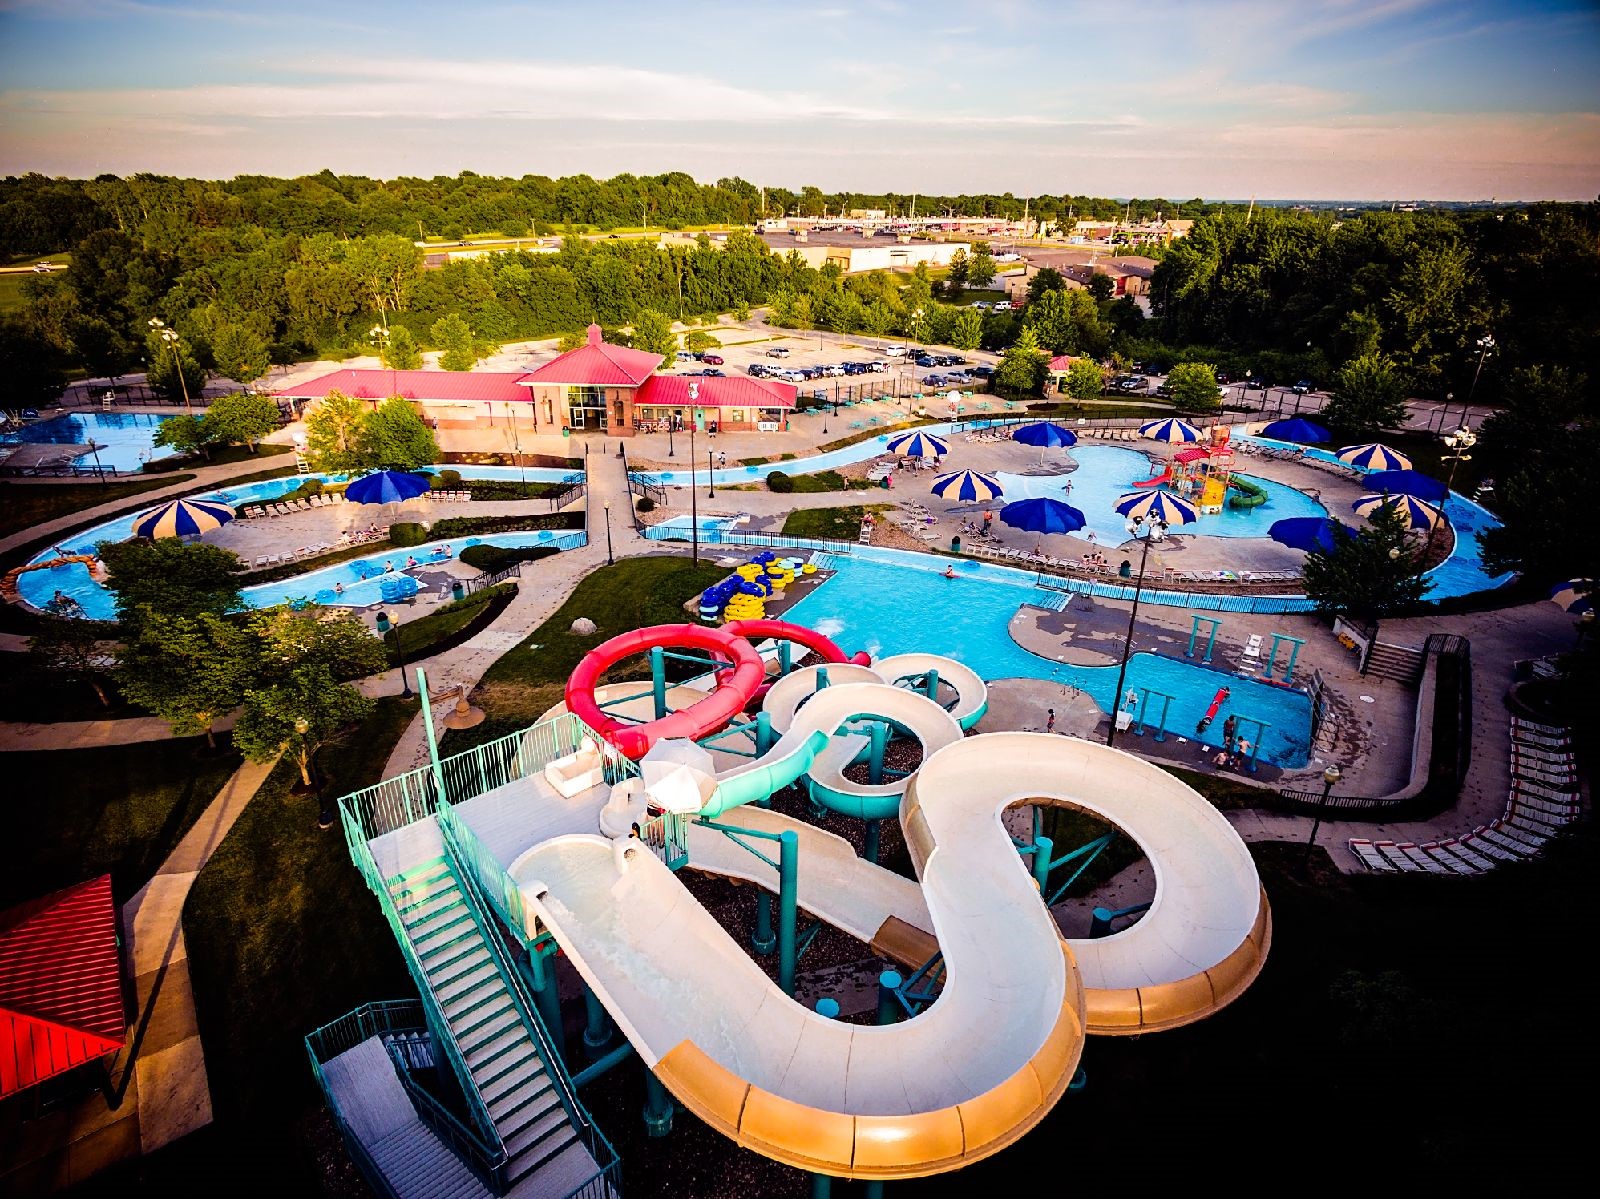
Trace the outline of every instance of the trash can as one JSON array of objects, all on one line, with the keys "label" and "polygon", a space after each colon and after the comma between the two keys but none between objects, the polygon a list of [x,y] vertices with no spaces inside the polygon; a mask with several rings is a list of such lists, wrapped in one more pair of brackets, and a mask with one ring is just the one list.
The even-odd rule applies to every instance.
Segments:
[{"label": "trash can", "polygon": [[453,581],[451,589],[452,601],[458,601],[464,599],[466,594],[464,584],[460,579]]},{"label": "trash can", "polygon": [[952,552],[960,552],[961,548],[961,539],[959,535],[956,535],[952,537],[950,544],[950,548]]}]

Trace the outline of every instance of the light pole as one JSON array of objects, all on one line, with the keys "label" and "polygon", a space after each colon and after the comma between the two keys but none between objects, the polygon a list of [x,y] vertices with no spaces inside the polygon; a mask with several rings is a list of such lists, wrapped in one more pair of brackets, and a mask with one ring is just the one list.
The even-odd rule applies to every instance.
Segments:
[{"label": "light pole", "polygon": [[1477,437],[1471,428],[1463,424],[1457,431],[1443,438],[1445,444],[1452,452],[1440,458],[1451,463],[1446,480],[1447,491],[1452,487],[1455,472],[1460,463],[1471,459],[1470,450],[1476,445]]},{"label": "light pole", "polygon": [[306,738],[310,728],[309,720],[300,716],[295,722],[294,728],[302,743],[302,752],[307,752],[307,772],[309,776],[309,784],[304,778],[292,790],[299,794],[314,792],[317,798],[319,807],[318,824],[323,830],[331,827],[335,821],[335,816],[328,803],[316,759],[318,747],[308,747]]},{"label": "light pole", "polygon": [[678,417],[676,411],[669,411],[668,417],[669,435],[669,446],[668,457],[675,457],[675,451],[674,434]]},{"label": "light pole", "polygon": [[607,566],[614,565],[611,529],[611,509],[610,502],[606,501],[603,506],[606,532],[607,550]]},{"label": "light pole", "polygon": [[1320,825],[1325,815],[1329,796],[1331,789],[1342,778],[1342,773],[1337,764],[1329,764],[1323,772],[1323,788],[1306,847],[1303,860],[1303,870],[1309,868],[1311,857]]},{"label": "light pole", "polygon": [[714,487],[714,466],[715,452],[708,450],[708,499],[713,499],[715,494]]},{"label": "light pole", "polygon": [[380,612],[377,619],[377,630],[381,636],[387,636],[390,631],[394,632],[396,656],[401,674],[403,688],[400,697],[406,699],[412,698],[414,694],[411,688],[407,673],[399,618],[388,612]]},{"label": "light pole", "polygon": [[1485,360],[1488,354],[1496,349],[1496,342],[1491,333],[1486,332],[1476,343],[1480,350],[1480,355],[1463,409],[1462,424],[1465,425],[1468,418],[1471,401]]},{"label": "light pole", "polygon": [[181,362],[180,337],[176,331],[168,327],[158,318],[151,318],[148,323],[151,328],[157,331],[158,338],[171,349],[175,370],[179,378],[186,409],[192,416],[192,407]]},{"label": "light pole", "polygon": [[1113,745],[1117,729],[1117,715],[1121,708],[1123,687],[1131,651],[1131,644],[1150,544],[1163,538],[1169,526],[1168,522],[1155,517],[1146,516],[1126,521],[1128,534],[1141,538],[1143,545],[1136,584],[1119,672],[1110,724],[1106,741],[1108,747]]}]

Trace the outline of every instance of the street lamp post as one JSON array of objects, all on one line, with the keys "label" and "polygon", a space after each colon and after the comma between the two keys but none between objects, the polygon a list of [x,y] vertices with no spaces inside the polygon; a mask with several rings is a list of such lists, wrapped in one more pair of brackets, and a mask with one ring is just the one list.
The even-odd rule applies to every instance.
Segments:
[{"label": "street lamp post", "polygon": [[677,415],[675,411],[669,411],[668,415],[669,437],[669,446],[668,457],[675,457],[675,445],[674,438],[675,428],[677,421]]},{"label": "street lamp post", "polygon": [[712,499],[715,495],[714,486],[715,452],[708,449],[708,499]]},{"label": "street lamp post", "polygon": [[611,530],[611,503],[607,501],[603,504],[607,547],[607,565],[614,565],[614,561]]},{"label": "street lamp post", "polygon": [[1121,708],[1123,687],[1131,654],[1131,644],[1142,588],[1149,548],[1152,541],[1160,541],[1165,535],[1169,523],[1158,518],[1146,516],[1127,521],[1126,527],[1129,534],[1140,538],[1143,543],[1138,573],[1119,672],[1110,724],[1106,741],[1108,747],[1113,745],[1117,729],[1117,715]]},{"label": "street lamp post", "polygon": [[1487,355],[1495,350],[1496,342],[1491,333],[1486,332],[1476,343],[1480,350],[1480,355],[1469,390],[1467,398],[1464,402],[1461,424],[1465,425],[1468,418],[1471,400],[1475,391],[1482,368]]},{"label": "street lamp post", "polygon": [[179,378],[186,410],[192,415],[192,407],[181,362],[180,337],[176,331],[168,327],[158,318],[151,318],[148,323],[151,328],[157,331],[159,339],[171,349],[175,370]]},{"label": "street lamp post", "polygon": [[1306,847],[1303,860],[1303,870],[1309,867],[1320,825],[1325,815],[1329,796],[1331,789],[1341,778],[1341,772],[1337,764],[1330,764],[1323,772],[1323,788]]},{"label": "street lamp post", "polygon": [[385,636],[392,630],[395,637],[395,648],[402,679],[403,688],[400,698],[411,699],[414,693],[410,686],[398,617],[388,612],[380,612],[377,619],[377,629],[380,635]]}]

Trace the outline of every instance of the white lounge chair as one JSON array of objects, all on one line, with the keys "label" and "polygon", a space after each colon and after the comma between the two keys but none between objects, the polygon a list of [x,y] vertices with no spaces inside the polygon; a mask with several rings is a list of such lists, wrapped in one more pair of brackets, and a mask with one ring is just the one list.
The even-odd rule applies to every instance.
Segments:
[{"label": "white lounge chair", "polygon": [[1259,669],[1261,665],[1261,657],[1263,638],[1261,634],[1251,634],[1248,639],[1241,655],[1240,667],[1248,669]]}]

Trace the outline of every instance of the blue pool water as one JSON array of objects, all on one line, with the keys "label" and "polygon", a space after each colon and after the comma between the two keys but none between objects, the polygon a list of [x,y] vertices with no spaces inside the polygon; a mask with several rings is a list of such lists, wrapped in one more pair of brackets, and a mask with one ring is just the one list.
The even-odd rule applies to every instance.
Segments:
[{"label": "blue pool water", "polygon": [[[916,651],[944,654],[967,664],[987,680],[1032,677],[1082,691],[1108,713],[1115,706],[1117,666],[1089,667],[1051,661],[1019,647],[1007,627],[1020,604],[1034,601],[1040,593],[1024,574],[978,563],[954,580],[942,577],[943,561],[873,552],[838,558],[836,574],[784,615],[833,638],[848,652],[866,648],[874,656]],[[1227,714],[1262,720],[1270,726],[1260,743],[1261,759],[1286,767],[1304,766],[1308,757],[1311,705],[1305,693],[1154,654],[1136,653],[1130,660],[1125,688],[1149,689],[1174,696],[1165,724],[1171,732],[1194,739],[1194,729],[1220,686],[1227,685],[1232,692],[1204,740],[1214,745]],[[1253,630],[1270,634],[1270,623],[1261,621]]]},{"label": "blue pool water", "polygon": [[86,446],[92,443],[100,447],[94,455],[86,455],[81,460],[84,465],[92,467],[97,456],[101,466],[124,472],[138,472],[144,461],[169,456],[173,451],[168,447],[153,447],[155,431],[170,416],[139,413],[115,412],[86,412],[69,414],[47,420],[35,422],[0,437],[0,444],[39,443],[60,444],[66,446]]}]

